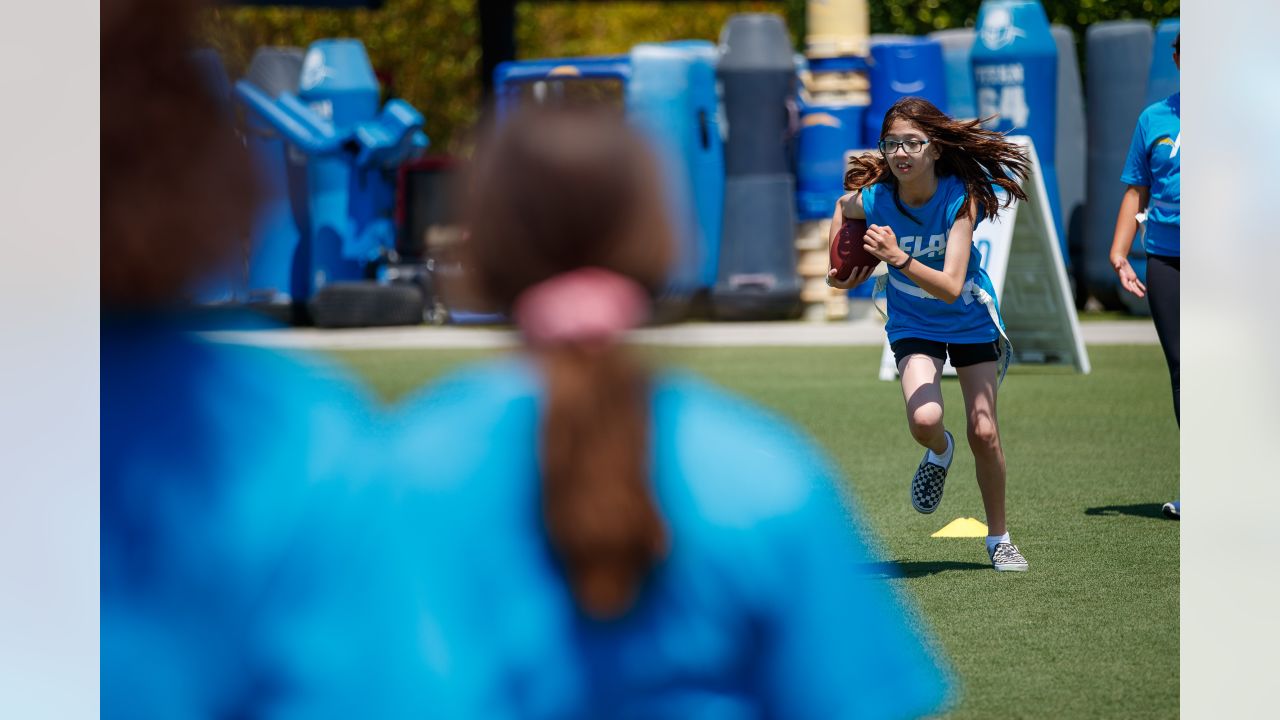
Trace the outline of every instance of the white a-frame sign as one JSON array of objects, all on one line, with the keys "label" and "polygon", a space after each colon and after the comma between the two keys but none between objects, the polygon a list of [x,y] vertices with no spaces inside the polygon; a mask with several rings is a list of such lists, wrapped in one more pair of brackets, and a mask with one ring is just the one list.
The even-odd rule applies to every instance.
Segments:
[{"label": "white a-frame sign", "polygon": [[[983,265],[992,281],[1013,351],[1012,363],[1068,365],[1087,375],[1091,368],[1081,333],[1040,166],[1033,143],[1027,136],[1011,136],[1008,141],[1026,148],[1030,159],[1031,175],[1022,187],[1029,198],[1026,202],[1016,202],[1002,210],[996,221],[984,221],[975,228],[973,242],[981,252]],[[879,374],[880,380],[893,380],[898,372],[886,337]],[[955,375],[949,361],[944,366],[944,373]]]}]

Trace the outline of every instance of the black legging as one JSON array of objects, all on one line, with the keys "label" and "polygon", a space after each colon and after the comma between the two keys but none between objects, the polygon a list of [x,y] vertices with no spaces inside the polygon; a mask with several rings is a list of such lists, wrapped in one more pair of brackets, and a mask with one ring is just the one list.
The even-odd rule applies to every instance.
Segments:
[{"label": "black legging", "polygon": [[1179,288],[1180,258],[1175,256],[1148,255],[1146,283],[1152,316],[1170,373],[1176,419],[1180,425],[1179,354],[1180,293]]}]

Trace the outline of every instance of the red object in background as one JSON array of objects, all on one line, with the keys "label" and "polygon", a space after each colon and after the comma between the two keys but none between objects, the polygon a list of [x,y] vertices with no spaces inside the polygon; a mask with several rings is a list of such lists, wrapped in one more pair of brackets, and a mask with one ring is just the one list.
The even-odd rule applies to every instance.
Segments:
[{"label": "red object in background", "polygon": [[861,219],[853,219],[845,217],[838,232],[833,239],[830,246],[830,267],[837,269],[836,280],[843,282],[847,280],[857,268],[869,267],[873,268],[879,264],[880,260],[866,251],[863,245],[863,239],[867,229],[866,221]]},{"label": "red object in background", "polygon": [[386,103],[388,99],[395,97],[394,75],[388,71],[375,69],[374,73],[380,89],[380,99],[379,106]]}]

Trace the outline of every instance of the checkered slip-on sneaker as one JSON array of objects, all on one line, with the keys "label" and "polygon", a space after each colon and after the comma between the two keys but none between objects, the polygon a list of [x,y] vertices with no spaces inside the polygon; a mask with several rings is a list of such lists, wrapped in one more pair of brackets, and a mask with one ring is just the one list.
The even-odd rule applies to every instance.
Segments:
[{"label": "checkered slip-on sneaker", "polygon": [[997,544],[991,553],[991,560],[995,571],[1028,571],[1028,562],[1013,543],[1002,542]]},{"label": "checkered slip-on sneaker", "polygon": [[1165,503],[1162,507],[1162,511],[1165,517],[1174,520],[1180,520],[1180,501],[1172,501],[1174,502]]},{"label": "checkered slip-on sneaker", "polygon": [[[948,468],[928,461],[931,453],[927,450],[913,478],[911,486],[911,501],[914,509],[923,514],[929,514],[934,512],[940,504],[943,494]],[[954,440],[949,431],[944,431],[952,446],[954,459]]]}]

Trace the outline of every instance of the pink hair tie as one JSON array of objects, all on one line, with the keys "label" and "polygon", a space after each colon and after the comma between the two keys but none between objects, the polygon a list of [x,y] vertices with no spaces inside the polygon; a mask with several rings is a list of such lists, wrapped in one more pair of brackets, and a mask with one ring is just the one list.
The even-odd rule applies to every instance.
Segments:
[{"label": "pink hair tie", "polygon": [[648,316],[649,297],[645,289],[637,282],[617,273],[598,268],[588,267],[554,276],[525,290],[516,300],[514,307],[514,319],[525,338],[533,345],[585,341],[609,341],[644,322]]}]

